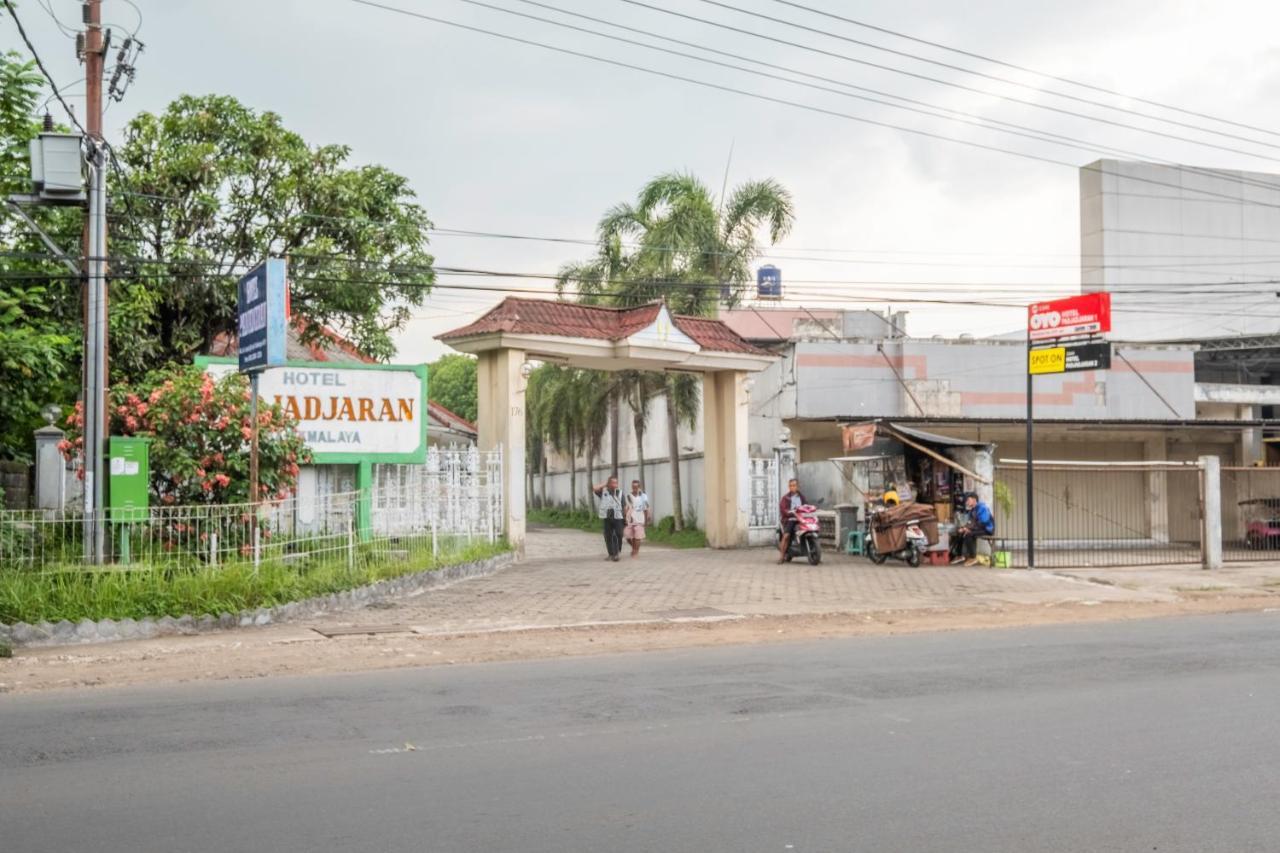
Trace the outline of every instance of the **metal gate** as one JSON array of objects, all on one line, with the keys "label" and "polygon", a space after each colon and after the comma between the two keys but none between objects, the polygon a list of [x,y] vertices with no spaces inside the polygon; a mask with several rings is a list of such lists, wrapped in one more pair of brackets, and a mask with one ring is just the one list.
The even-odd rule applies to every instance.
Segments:
[{"label": "metal gate", "polygon": [[[1036,462],[1035,467],[1035,566],[1068,568],[1201,562],[1203,487],[1201,468],[1194,462]],[[1005,461],[996,466],[996,548],[1010,551],[1013,565],[1026,566],[1026,464]]]},{"label": "metal gate", "polygon": [[773,458],[750,458],[749,463],[749,476],[750,498],[748,524],[748,536],[750,544],[768,544],[772,542],[777,521],[778,505],[780,500],[777,461]]}]

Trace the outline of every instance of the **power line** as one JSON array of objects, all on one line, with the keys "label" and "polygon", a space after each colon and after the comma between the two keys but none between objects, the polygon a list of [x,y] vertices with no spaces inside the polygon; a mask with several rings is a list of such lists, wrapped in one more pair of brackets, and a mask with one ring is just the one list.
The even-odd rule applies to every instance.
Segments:
[{"label": "power line", "polygon": [[[479,0],[457,0],[462,3],[695,61],[811,89],[987,130],[1030,139],[1034,141],[1099,153],[1133,157],[1172,166],[1179,165],[1173,161],[1130,150],[961,111],[768,62],[752,57],[745,58],[757,65],[905,102],[895,103],[793,79],[654,45],[498,6]],[[649,37],[740,60],[736,54],[580,13],[536,0],[516,0],[522,3]],[[1232,176],[1223,179],[1266,189],[1280,190],[1280,186],[1255,179]],[[1213,176],[1211,172],[1183,166],[1188,171]],[[928,109],[918,109],[903,104],[915,104]],[[932,110],[950,114],[940,115]]]},{"label": "power line", "polygon": [[[907,70],[846,55],[783,39],[775,35],[766,35],[690,14],[653,5],[642,0],[620,0],[625,3],[642,8],[746,35],[775,44],[782,44],[803,50],[921,80],[928,82],[1026,106],[1184,142],[1266,160],[1276,160],[1273,157],[1165,132],[1019,98]],[[864,44],[856,40],[757,13],[718,3],[712,3],[752,16],[762,18],[850,42]],[[1247,139],[1253,144],[1276,148],[1280,145]],[[902,54],[923,61],[932,61],[907,54]],[[700,0],[710,3],[714,0]]]},{"label": "power line", "polygon": [[[632,70],[701,87],[740,95],[754,99],[938,140],[1068,168],[1074,171],[1093,171],[1105,175],[1117,175],[1092,165],[1080,166],[1066,161],[908,127],[754,92],[594,55],[537,41],[395,7],[370,0],[348,0],[353,3],[424,20],[550,51]],[[1230,199],[1263,207],[1280,209],[1280,205],[1249,199],[1244,199],[1197,188],[1187,188],[1177,184],[1136,176],[1118,176],[1126,179],[1211,196]]]},{"label": "power line", "polygon": [[[1168,124],[1272,148],[1280,148],[1277,144],[1151,114],[1033,85],[911,53],[856,39],[826,30],[816,28],[739,7],[717,0],[698,0],[705,4],[812,33],[840,40],[848,43],[975,76],[996,82],[1062,98],[1068,100]],[[844,21],[838,16],[805,7],[800,7]]]},{"label": "power line", "polygon": [[89,136],[75,115],[73,111],[61,94],[54,79],[45,66],[38,52],[28,36],[10,0],[2,0],[15,24],[23,41],[26,45],[42,74],[47,81],[57,99],[64,109],[72,122],[85,136]]},{"label": "power line", "polygon": [[774,0],[779,3],[850,24],[961,55],[1087,89],[1192,116],[1274,136],[1280,136],[1276,131],[1202,113],[1165,103],[1136,96],[1077,80],[1040,71],[1003,60],[929,40],[800,4],[791,0]]}]

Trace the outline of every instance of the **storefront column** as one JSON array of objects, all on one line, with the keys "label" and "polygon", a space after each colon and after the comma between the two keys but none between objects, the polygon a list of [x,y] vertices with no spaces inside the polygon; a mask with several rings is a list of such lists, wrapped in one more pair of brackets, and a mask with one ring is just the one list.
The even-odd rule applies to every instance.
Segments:
[{"label": "storefront column", "polygon": [[[1170,542],[1168,476],[1165,471],[1151,470],[1146,473],[1147,509],[1149,537],[1156,542],[1165,543]],[[1162,436],[1145,441],[1144,460],[1150,462],[1163,462],[1168,460],[1166,438]]]},{"label": "storefront column", "polygon": [[478,400],[478,446],[481,451],[502,450],[502,492],[505,533],[507,539],[519,557],[524,557],[525,541],[525,422],[524,399],[525,380],[520,372],[526,356],[522,350],[499,349],[479,353],[477,368]]},{"label": "storefront column", "polygon": [[705,520],[704,526],[709,546],[715,548],[733,548],[746,546],[748,525],[748,398],[744,373],[739,371],[719,371],[704,374],[703,397]]}]

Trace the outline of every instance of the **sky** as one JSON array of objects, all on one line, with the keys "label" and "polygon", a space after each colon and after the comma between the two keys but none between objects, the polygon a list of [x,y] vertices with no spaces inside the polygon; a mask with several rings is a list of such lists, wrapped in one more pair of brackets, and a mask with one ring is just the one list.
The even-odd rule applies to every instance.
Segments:
[{"label": "sky", "polygon": [[[484,0],[488,4],[823,86],[835,92],[757,76],[518,17],[461,0],[378,0],[383,5],[757,95],[729,92],[416,18],[348,0],[104,0],[104,20],[146,42],[133,87],[105,116],[109,137],[139,110],[158,112],[180,94],[229,94],[260,110],[273,110],[312,143],[347,143],[356,163],[378,163],[407,176],[435,226],[445,229],[590,241],[600,216],[663,171],[691,172],[712,187],[771,177],[793,193],[797,219],[790,235],[759,261],[781,267],[789,305],[907,309],[914,336],[1002,333],[1022,326],[1026,302],[1079,291],[1078,167],[1099,158],[1102,147],[1203,167],[1280,171],[1280,137],[1142,103],[1139,98],[1267,129],[1280,129],[1280,4],[1258,0],[1079,0],[1053,3],[795,0],[801,5],[1122,94],[1114,96],[838,21],[778,0],[548,0]],[[437,265],[544,274],[591,254],[590,245],[432,233]],[[502,295],[450,288],[478,280],[442,274],[437,288],[397,339],[400,363],[428,361],[446,350],[433,336],[476,318]],[[23,0],[17,8],[52,74],[76,97],[81,70],[50,12],[71,28],[80,17],[77,0]],[[1080,140],[1067,145],[1019,137],[850,98],[869,89],[943,109]],[[644,31],[639,35],[546,9],[546,5]],[[487,286],[550,287],[537,281],[490,278]],[[1008,307],[915,303],[911,299],[1008,303]],[[0,47],[18,47],[16,31],[0,21]],[[918,56],[992,75],[995,80],[924,62]],[[736,27],[738,32],[679,17],[672,12]],[[1174,119],[1189,128],[1154,120],[1125,110]],[[906,57],[852,43],[851,39],[910,55]]]}]

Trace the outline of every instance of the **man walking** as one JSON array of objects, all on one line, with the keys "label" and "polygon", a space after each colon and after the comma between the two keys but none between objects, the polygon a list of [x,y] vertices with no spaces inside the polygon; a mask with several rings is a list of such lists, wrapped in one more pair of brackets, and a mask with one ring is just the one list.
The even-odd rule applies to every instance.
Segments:
[{"label": "man walking", "polygon": [[622,543],[624,522],[624,497],[619,488],[616,476],[610,476],[605,484],[593,487],[593,492],[598,500],[598,516],[602,520],[603,532],[607,550],[607,560],[618,561]]},{"label": "man walking", "polygon": [[652,522],[652,514],[651,505],[647,495],[643,490],[640,480],[632,480],[631,485],[631,490],[626,499],[626,524],[624,532],[627,541],[631,546],[631,557],[635,558],[639,554],[641,543],[645,538],[646,525]]}]

